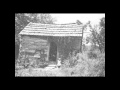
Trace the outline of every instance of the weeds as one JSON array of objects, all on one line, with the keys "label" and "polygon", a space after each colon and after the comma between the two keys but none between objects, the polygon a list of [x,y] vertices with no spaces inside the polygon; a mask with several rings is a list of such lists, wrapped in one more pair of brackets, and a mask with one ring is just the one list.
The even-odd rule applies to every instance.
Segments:
[{"label": "weeds", "polygon": [[[62,65],[61,64],[61,68],[52,70],[44,71],[43,69],[41,70],[35,71],[34,69],[31,73],[33,74],[28,74],[28,71],[27,70],[21,71],[20,71],[19,75],[22,75],[37,76],[35,75],[40,76],[61,76],[59,75],[66,76],[86,76],[93,77],[91,76],[97,77],[95,76],[99,77],[100,76],[105,77],[105,53],[101,53],[99,50],[95,49],[96,50],[89,50],[82,52],[84,53],[79,53],[75,54],[74,52],[71,54],[69,56],[66,60],[62,60],[64,61]],[[16,74],[18,73],[17,71]]]},{"label": "weeds", "polygon": [[66,75],[71,76],[105,76],[105,67],[104,69],[105,65],[105,54],[103,53],[98,52],[100,51],[94,50],[92,51],[88,51],[81,53],[75,54],[77,55],[72,55],[66,60],[65,61],[62,69]]}]

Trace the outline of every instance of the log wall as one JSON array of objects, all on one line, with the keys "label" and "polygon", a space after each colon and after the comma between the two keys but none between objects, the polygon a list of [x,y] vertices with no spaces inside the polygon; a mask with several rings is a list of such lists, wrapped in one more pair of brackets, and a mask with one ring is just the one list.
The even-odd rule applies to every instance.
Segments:
[{"label": "log wall", "polygon": [[20,58],[22,62],[26,64],[29,63],[28,67],[31,63],[33,66],[38,66],[38,64],[43,63],[47,61],[48,61],[49,48],[49,44],[47,40],[38,38],[32,38],[28,36],[23,36],[21,39],[20,55]]}]

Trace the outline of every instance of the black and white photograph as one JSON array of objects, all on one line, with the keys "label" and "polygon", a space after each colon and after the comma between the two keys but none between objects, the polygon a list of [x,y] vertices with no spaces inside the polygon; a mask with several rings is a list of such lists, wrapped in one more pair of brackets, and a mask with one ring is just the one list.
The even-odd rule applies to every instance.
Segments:
[{"label": "black and white photograph", "polygon": [[15,77],[105,77],[105,13],[15,13]]}]

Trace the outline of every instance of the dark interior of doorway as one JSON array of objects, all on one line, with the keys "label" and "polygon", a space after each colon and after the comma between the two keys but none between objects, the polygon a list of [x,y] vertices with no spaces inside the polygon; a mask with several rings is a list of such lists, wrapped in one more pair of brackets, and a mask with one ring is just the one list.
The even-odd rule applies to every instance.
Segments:
[{"label": "dark interior of doorway", "polygon": [[55,42],[51,42],[50,45],[49,57],[49,61],[56,62],[57,58],[57,46]]}]

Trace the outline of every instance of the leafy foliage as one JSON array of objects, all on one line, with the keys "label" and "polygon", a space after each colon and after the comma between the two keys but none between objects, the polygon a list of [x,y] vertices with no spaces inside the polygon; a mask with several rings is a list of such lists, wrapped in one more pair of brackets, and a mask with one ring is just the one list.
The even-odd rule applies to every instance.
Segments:
[{"label": "leafy foliage", "polygon": [[[66,75],[71,76],[105,76],[105,55],[104,53],[100,53],[98,50],[94,50],[92,51],[88,51],[81,53],[76,54],[78,55],[74,55],[69,58],[67,58],[69,59],[64,61],[66,62],[62,65],[62,69],[65,74],[66,72]],[[93,53],[92,54],[97,56],[94,57],[93,55],[92,58],[89,56],[89,53]]]},{"label": "leafy foliage", "polygon": [[[90,23],[89,25],[91,29],[91,33],[92,32],[90,36],[90,37],[87,38],[87,41],[92,43],[93,46],[98,46],[100,51],[103,52],[105,52],[105,18],[102,18],[99,26],[92,27]],[[98,31],[99,30],[101,31]]]},{"label": "leafy foliage", "polygon": [[17,34],[30,22],[28,17],[23,14],[15,14],[15,34]]}]

